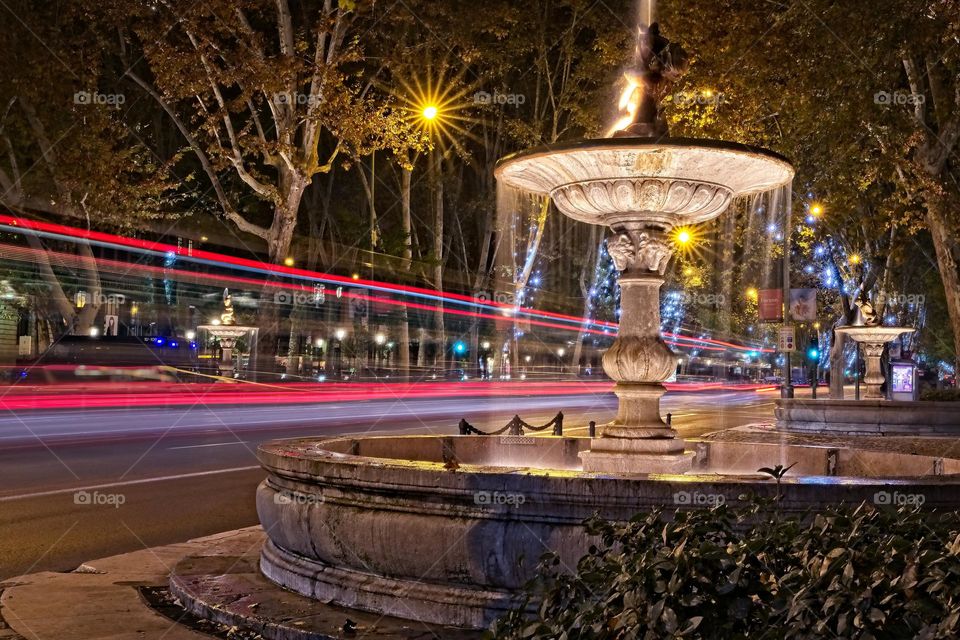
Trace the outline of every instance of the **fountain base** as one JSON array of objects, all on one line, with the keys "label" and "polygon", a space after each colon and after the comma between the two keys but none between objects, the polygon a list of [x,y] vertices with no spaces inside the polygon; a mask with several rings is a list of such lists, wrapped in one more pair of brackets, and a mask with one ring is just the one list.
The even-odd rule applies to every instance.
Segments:
[{"label": "fountain base", "polygon": [[[580,454],[584,472],[623,474],[683,474],[693,469],[694,452],[683,452],[683,442],[671,439],[640,439],[596,438],[591,441],[591,449]],[[681,443],[679,452],[672,450],[677,442]],[[662,453],[659,449],[670,447],[670,452]]]}]

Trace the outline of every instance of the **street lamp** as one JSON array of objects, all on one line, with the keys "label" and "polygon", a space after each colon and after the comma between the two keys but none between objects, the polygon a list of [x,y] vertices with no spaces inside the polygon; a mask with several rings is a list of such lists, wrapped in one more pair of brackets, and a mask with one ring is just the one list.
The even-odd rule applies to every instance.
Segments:
[{"label": "street lamp", "polygon": [[381,346],[385,343],[386,339],[386,337],[381,333],[377,333],[374,339],[377,345],[381,345]]},{"label": "street lamp", "polygon": [[694,235],[692,230],[686,227],[682,227],[675,230],[673,238],[676,245],[680,247],[687,247],[694,239]]},{"label": "street lamp", "polygon": [[335,334],[336,339],[342,341],[346,336],[346,332],[343,328],[338,328],[335,332],[334,336]]},{"label": "street lamp", "polygon": [[439,115],[439,110],[437,106],[432,104],[428,104],[422,109],[421,113],[421,117],[426,120],[431,121],[435,119]]}]

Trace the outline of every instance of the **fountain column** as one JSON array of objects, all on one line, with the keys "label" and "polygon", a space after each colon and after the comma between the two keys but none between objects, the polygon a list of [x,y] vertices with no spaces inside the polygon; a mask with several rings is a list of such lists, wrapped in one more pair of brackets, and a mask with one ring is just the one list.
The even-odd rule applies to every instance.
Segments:
[{"label": "fountain column", "polygon": [[613,227],[618,235],[607,243],[616,268],[620,271],[621,311],[619,335],[603,357],[604,371],[617,382],[615,392],[619,399],[618,413],[613,422],[602,427],[601,437],[592,439],[590,451],[581,454],[585,471],[614,472],[675,473],[691,469],[691,456],[684,453],[684,441],[661,419],[659,401],[666,390],[663,384],[676,369],[676,356],[660,337],[660,288],[664,281],[663,276],[672,254],[667,234],[669,227],[649,226],[634,224]]},{"label": "fountain column", "polygon": [[865,360],[865,371],[863,380],[865,384],[865,388],[864,399],[885,399],[885,395],[882,393],[881,388],[885,380],[881,365],[881,357],[884,351],[885,343],[881,342],[866,342],[862,344]]}]

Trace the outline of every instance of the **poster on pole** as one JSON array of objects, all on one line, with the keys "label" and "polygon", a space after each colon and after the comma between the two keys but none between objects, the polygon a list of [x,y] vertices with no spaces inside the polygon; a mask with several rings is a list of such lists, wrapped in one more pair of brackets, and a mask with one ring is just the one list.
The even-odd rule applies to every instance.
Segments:
[{"label": "poster on pole", "polygon": [[790,316],[792,320],[801,322],[814,321],[817,319],[817,300],[816,296],[817,290],[812,288],[797,288],[791,290],[789,304]]},{"label": "poster on pole", "polygon": [[779,322],[783,320],[783,291],[780,289],[763,289],[759,291],[758,304],[759,321],[763,322]]},{"label": "poster on pole", "polygon": [[778,336],[778,350],[782,353],[791,353],[796,350],[795,339],[795,328],[792,326],[785,326],[780,328]]}]

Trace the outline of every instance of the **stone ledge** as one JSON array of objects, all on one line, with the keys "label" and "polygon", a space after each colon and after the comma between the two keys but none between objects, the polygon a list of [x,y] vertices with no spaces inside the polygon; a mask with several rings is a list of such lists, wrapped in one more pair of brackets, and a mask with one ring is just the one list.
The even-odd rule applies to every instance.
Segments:
[{"label": "stone ledge", "polygon": [[186,610],[196,615],[222,624],[257,633],[267,640],[334,640],[351,636],[343,630],[349,620],[355,627],[355,637],[383,640],[409,640],[432,637],[454,640],[479,640],[481,633],[401,619],[335,606],[285,590],[264,577],[258,568],[261,547],[267,536],[259,532],[259,544],[242,548],[224,549],[211,548],[185,558],[176,565],[170,576],[170,592],[178,598]]},{"label": "stone ledge", "polygon": [[793,399],[776,399],[777,429],[786,432],[799,432],[815,434],[833,434],[854,436],[873,435],[960,436],[960,404],[953,402],[916,402],[873,400]]}]

